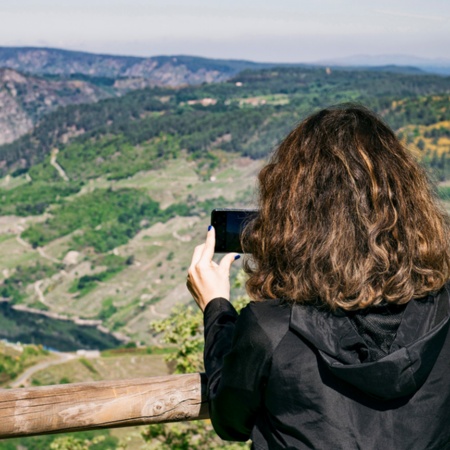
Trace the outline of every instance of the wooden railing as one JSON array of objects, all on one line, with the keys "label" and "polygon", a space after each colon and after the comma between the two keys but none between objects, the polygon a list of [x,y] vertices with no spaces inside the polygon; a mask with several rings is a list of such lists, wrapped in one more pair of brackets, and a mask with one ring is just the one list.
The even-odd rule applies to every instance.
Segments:
[{"label": "wooden railing", "polygon": [[105,381],[26,388],[0,390],[0,438],[5,438],[64,432],[109,428],[209,418],[205,393],[206,381],[202,374],[187,374],[113,381]]}]

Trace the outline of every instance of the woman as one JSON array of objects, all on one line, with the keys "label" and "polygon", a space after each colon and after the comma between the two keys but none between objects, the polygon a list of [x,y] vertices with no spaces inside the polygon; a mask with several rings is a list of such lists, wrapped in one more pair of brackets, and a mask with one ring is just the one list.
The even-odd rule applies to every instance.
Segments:
[{"label": "woman", "polygon": [[392,132],[375,114],[358,105],[341,105],[318,112],[305,120],[286,137],[259,175],[260,214],[244,231],[243,246],[254,251],[244,266],[248,275],[247,290],[253,301],[238,315],[230,303],[229,269],[237,254],[227,254],[218,265],[212,261],[214,249],[214,230],[210,226],[205,243],[195,249],[188,275],[188,288],[204,313],[205,335],[205,359],[212,424],[223,439],[243,441],[252,438],[254,449],[435,449],[450,448],[450,362],[449,303],[450,254],[448,221],[434,199],[424,173]]}]

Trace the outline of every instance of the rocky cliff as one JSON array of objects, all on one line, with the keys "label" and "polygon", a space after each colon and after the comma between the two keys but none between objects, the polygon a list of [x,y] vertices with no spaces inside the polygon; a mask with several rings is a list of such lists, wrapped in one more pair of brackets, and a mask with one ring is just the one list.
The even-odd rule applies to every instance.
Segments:
[{"label": "rocky cliff", "polygon": [[112,95],[103,89],[89,82],[77,80],[51,80],[22,74],[12,69],[0,69],[0,145],[11,142],[27,132],[45,115],[61,106],[66,106],[70,104],[91,103]]}]

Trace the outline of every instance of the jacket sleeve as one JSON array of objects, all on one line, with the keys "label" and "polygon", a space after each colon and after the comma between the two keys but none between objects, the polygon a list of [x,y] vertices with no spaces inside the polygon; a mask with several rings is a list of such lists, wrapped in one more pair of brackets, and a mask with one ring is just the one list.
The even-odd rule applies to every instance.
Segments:
[{"label": "jacket sleeve", "polygon": [[271,353],[270,341],[258,323],[251,304],[244,308],[239,316],[231,303],[224,299],[218,298],[210,302],[205,309],[204,319],[205,331],[205,348],[204,357],[206,374],[208,378],[208,388],[210,415],[213,426],[218,435],[225,440],[245,441],[249,439],[253,427],[259,410],[262,405],[263,391],[270,367]]}]

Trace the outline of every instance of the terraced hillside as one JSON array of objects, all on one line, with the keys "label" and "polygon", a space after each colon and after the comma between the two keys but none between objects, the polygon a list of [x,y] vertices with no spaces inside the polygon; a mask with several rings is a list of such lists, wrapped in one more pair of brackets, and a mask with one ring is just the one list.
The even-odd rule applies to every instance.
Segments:
[{"label": "terraced hillside", "polygon": [[222,206],[254,206],[255,175],[274,147],[293,125],[307,114],[324,105],[346,101],[359,101],[378,111],[399,133],[438,180],[445,181],[448,176],[448,124],[450,120],[450,78],[417,74],[295,68],[274,68],[260,71],[247,71],[224,83],[172,89],[159,87],[132,92],[122,97],[101,101],[93,105],[68,106],[48,115],[29,134],[10,144],[0,147],[3,175],[0,181],[0,263],[2,284],[0,294],[18,307],[86,320],[112,331],[124,334],[133,340],[148,343],[152,341],[148,325],[151,320],[166,315],[176,303],[191,301],[185,286],[186,273],[193,247],[204,238],[211,208]]}]

